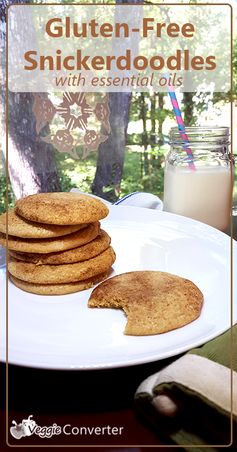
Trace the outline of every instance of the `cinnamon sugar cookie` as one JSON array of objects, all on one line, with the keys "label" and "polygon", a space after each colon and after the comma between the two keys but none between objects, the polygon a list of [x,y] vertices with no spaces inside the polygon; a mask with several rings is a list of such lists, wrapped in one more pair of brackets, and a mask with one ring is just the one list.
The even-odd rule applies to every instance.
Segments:
[{"label": "cinnamon sugar cookie", "polygon": [[18,279],[32,283],[41,284],[56,284],[74,282],[84,280],[105,272],[111,267],[115,260],[115,254],[113,249],[110,246],[109,248],[97,256],[82,262],[59,265],[36,265],[32,263],[23,262],[10,257],[10,261],[8,267],[9,273]]},{"label": "cinnamon sugar cookie", "polygon": [[[14,236],[23,238],[38,239],[52,238],[66,235],[81,229],[89,225],[87,224],[62,226],[58,225],[51,225],[36,223],[30,221],[23,218],[16,214],[15,209],[9,209],[8,214],[8,234]],[[6,234],[7,223],[7,214],[5,213],[0,216],[0,232]]]},{"label": "cinnamon sugar cookie", "polygon": [[58,225],[75,225],[83,223],[89,223],[94,222],[106,217],[109,211],[107,206],[101,201],[90,196],[77,193],[62,192],[54,193],[41,193],[28,196],[17,201],[15,206],[15,210],[17,214],[31,221],[42,223]]},{"label": "cinnamon sugar cookie", "polygon": [[118,275],[111,278],[100,284],[93,291],[88,302],[88,307],[111,308],[119,308],[123,309],[127,316],[127,322],[124,334],[129,335],[150,335],[167,332],[183,326],[198,318],[200,314],[203,302],[203,295],[196,285],[192,282],[188,280],[172,274],[158,271],[136,271]]},{"label": "cinnamon sugar cookie", "polygon": [[42,284],[30,283],[19,279],[14,277],[15,276],[10,275],[10,280],[19,288],[27,292],[28,292],[40,295],[61,295],[73,293],[88,289],[92,287],[96,284],[102,281],[110,275],[111,269],[108,270],[108,271],[95,276],[85,280],[74,282],[69,283],[53,284]]},{"label": "cinnamon sugar cookie", "polygon": [[[8,238],[8,249],[15,251],[29,253],[41,253],[43,254],[55,252],[62,251],[74,248],[90,242],[92,240],[98,235],[100,226],[98,222],[91,224],[85,228],[70,234],[61,237],[45,239],[26,239],[9,235]],[[1,233],[0,234],[0,244],[6,247],[6,235]]]},{"label": "cinnamon sugar cookie", "polygon": [[13,251],[10,251],[10,255],[16,258],[16,259],[37,264],[37,265],[48,264],[61,264],[78,262],[86,260],[96,256],[104,251],[109,247],[111,240],[108,234],[105,231],[101,230],[100,231],[96,238],[86,244],[69,250],[46,254],[28,253],[21,253]]}]

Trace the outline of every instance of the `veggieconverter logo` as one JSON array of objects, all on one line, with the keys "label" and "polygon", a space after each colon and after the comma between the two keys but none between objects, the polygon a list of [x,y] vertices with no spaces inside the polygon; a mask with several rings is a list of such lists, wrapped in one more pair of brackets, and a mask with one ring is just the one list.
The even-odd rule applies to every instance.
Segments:
[{"label": "veggieconverter logo", "polygon": [[59,435],[62,434],[67,435],[92,436],[94,435],[99,436],[121,436],[123,432],[124,428],[123,426],[112,426],[108,425],[102,426],[73,426],[70,424],[65,424],[64,426],[60,426],[55,423],[49,426],[41,426],[37,424],[33,418],[33,415],[29,415],[28,419],[23,419],[21,423],[17,424],[15,420],[11,421],[13,425],[10,428],[10,432],[13,437],[18,440],[24,437],[30,436],[34,434],[42,438],[50,438],[55,435]]},{"label": "veggieconverter logo", "polygon": [[32,419],[33,415],[29,415],[28,419],[23,419],[21,423],[17,424],[15,420],[12,421],[12,425],[10,429],[10,432],[12,436],[16,439],[20,439],[23,437],[30,436],[34,434],[35,434],[43,438],[47,437],[48,438],[52,437],[53,435],[57,435],[62,433],[62,428],[56,424],[55,423],[51,426],[46,427],[46,426],[41,427]]}]

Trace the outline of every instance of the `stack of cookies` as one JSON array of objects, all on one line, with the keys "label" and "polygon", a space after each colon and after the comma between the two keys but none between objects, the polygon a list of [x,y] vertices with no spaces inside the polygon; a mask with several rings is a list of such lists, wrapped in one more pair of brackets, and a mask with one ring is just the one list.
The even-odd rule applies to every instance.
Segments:
[{"label": "stack of cookies", "polygon": [[18,287],[28,292],[43,295],[55,295],[71,293],[87,289],[106,278],[111,273],[111,267],[115,260],[115,254],[113,249],[110,245],[111,240],[108,234],[100,228],[99,220],[105,218],[108,213],[108,208],[103,202],[90,196],[73,193],[41,193],[22,198],[16,202],[15,208],[0,216],[0,244],[6,246],[6,233],[8,233],[9,264],[8,268],[11,281]]}]

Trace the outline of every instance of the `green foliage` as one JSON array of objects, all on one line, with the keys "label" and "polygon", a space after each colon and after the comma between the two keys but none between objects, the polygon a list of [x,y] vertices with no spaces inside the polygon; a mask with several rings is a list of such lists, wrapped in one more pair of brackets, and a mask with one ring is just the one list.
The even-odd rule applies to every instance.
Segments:
[{"label": "green foliage", "polygon": [[[237,99],[237,37],[235,37],[233,44],[233,86],[232,99],[231,98],[230,90],[229,92],[215,92],[212,94],[210,99],[214,105],[220,102],[224,103],[228,103],[232,100],[232,101],[236,101]],[[208,96],[210,96],[210,93],[200,93],[198,97],[199,97],[199,101],[196,105],[197,112],[201,112],[204,110],[207,103]]]},{"label": "green foliage", "polygon": [[132,152],[128,147],[125,152],[125,161],[124,166],[123,177],[121,183],[121,191],[120,195],[121,197],[132,192],[136,191],[140,191],[143,189],[141,177],[141,164],[142,166],[141,158],[141,154],[138,152]]},{"label": "green foliage", "polygon": [[86,192],[91,192],[90,186],[94,178],[96,167],[96,160],[97,156],[95,153],[91,153],[85,160],[75,160],[65,154],[61,154],[55,151],[55,157],[57,165],[61,186],[62,191],[68,191],[74,187]]},{"label": "green foliage", "polygon": [[[155,149],[147,153],[148,163],[148,174],[144,174],[144,156],[141,148],[136,147],[136,152],[132,148],[134,147],[127,147],[125,151],[125,159],[123,175],[121,183],[121,190],[120,197],[135,191],[146,191],[160,195],[163,190],[163,170],[160,164],[160,157]],[[55,157],[57,165],[62,191],[70,191],[73,187],[88,193],[91,193],[91,185],[93,181],[96,169],[97,153],[91,153],[86,160],[74,160],[69,156],[55,152]],[[0,214],[6,210],[6,176],[0,176]],[[9,182],[9,207],[14,206],[14,196]]]},{"label": "green foliage", "polygon": [[142,192],[143,191],[155,194],[161,197],[163,197],[163,190],[164,172],[162,168],[160,170],[150,175],[147,175],[143,176],[142,182],[143,188]]},{"label": "green foliage", "polygon": [[233,90],[233,95],[234,99],[237,99],[237,36],[234,41],[233,50],[233,85],[234,83]]},{"label": "green foliage", "polygon": [[[5,175],[1,175],[0,178],[0,214],[6,211],[6,197],[7,193],[6,186],[6,177]],[[9,181],[8,186],[8,205],[9,207],[13,207],[14,203],[14,195]]]},{"label": "green foliage", "polygon": [[[148,191],[158,195],[161,195],[163,191],[163,169],[161,165],[164,158],[163,155],[163,150],[154,149],[148,152],[147,151],[148,165],[148,174],[144,174],[144,156],[141,147],[134,150],[133,147],[127,147],[125,151],[125,159],[123,175],[121,183],[121,190],[120,197],[125,195],[134,191]],[[91,153],[86,160],[77,161],[64,154],[55,153],[59,175],[63,191],[68,191],[73,187],[88,193],[91,193],[91,185],[93,181],[96,168],[96,153]]]},{"label": "green foliage", "polygon": [[[163,198],[164,170],[163,171],[164,156],[164,149],[160,148],[155,148],[146,154],[147,160],[147,174],[144,174],[144,153],[136,147],[136,151],[131,147],[127,147],[125,153],[125,159],[123,175],[121,183],[121,190],[120,197],[135,191],[143,191],[153,193]],[[58,153],[55,153],[59,175],[62,186],[62,191],[68,191],[72,188],[75,187],[87,193],[91,193],[91,186],[96,168],[96,153],[90,154],[86,160],[79,161]],[[0,214],[6,210],[6,177],[2,175],[0,178]],[[9,207],[14,206],[14,196],[9,183]],[[237,196],[237,187],[235,184],[234,197],[234,204],[236,204]],[[237,183],[237,167],[235,173],[235,179]]]},{"label": "green foliage", "polygon": [[[123,175],[121,183],[121,190],[120,197],[134,191],[150,191],[157,194],[163,191],[163,170],[158,163],[157,151],[148,152],[148,159],[149,174],[144,175],[142,147],[139,152],[135,151],[128,147],[125,151],[125,159]],[[91,185],[93,181],[96,168],[96,154],[94,153],[90,154],[87,159],[78,161],[64,155],[57,153],[55,153],[59,175],[63,191],[68,191],[73,187],[88,193],[91,193]]]}]

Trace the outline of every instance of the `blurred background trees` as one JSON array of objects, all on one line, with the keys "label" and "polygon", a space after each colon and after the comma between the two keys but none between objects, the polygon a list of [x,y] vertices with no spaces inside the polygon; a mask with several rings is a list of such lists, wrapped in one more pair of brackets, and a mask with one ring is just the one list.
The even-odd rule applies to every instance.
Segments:
[{"label": "blurred background trees", "polygon": [[[139,190],[152,192],[162,197],[163,187],[163,172],[165,155],[168,149],[168,135],[170,127],[176,125],[169,99],[166,93],[136,93],[111,93],[109,101],[110,113],[111,134],[107,141],[101,144],[98,151],[90,153],[86,159],[75,160],[69,155],[60,153],[54,149],[52,145],[41,141],[36,133],[34,116],[32,112],[33,97],[32,93],[22,94],[9,93],[9,173],[10,177],[9,196],[10,205],[14,203],[14,198],[41,191],[67,191],[74,186],[86,192],[92,192],[114,202],[118,197],[133,191]],[[214,93],[185,93],[179,95],[179,101],[183,110],[184,120],[187,125],[213,124],[222,125],[228,124],[230,108],[230,94]],[[0,31],[1,45],[0,86],[1,90],[0,99],[0,119],[3,133],[5,121],[5,19],[6,5],[12,1],[2,0],[0,6]],[[5,201],[6,183],[4,163],[5,140],[2,132],[2,145],[0,161],[0,213],[5,209]],[[233,99],[235,111],[237,98],[237,39],[235,39],[233,64],[234,72],[234,86]],[[48,125],[40,132],[44,135],[48,133]],[[26,0],[18,0],[13,3],[27,3]]]},{"label": "blurred background trees", "polygon": [[[10,180],[12,189],[16,198],[20,198],[29,194],[44,191],[55,191],[60,190],[60,185],[55,160],[53,147],[39,139],[36,132],[35,122],[35,118],[32,112],[33,98],[33,93],[15,93],[8,91],[8,167]],[[12,2],[8,0],[2,0],[0,8],[1,56],[0,75],[0,83],[1,87],[0,94],[0,116],[2,135],[2,143],[5,144],[5,127],[6,87],[5,83],[6,77],[4,61],[6,57],[5,47],[6,41],[6,9]],[[14,0],[15,4],[26,3],[31,3],[30,1]],[[16,40],[17,47],[17,30],[15,30]],[[5,155],[5,150],[3,145],[3,151]],[[42,133],[47,132],[43,129]],[[26,27],[30,25],[25,24]]]}]

